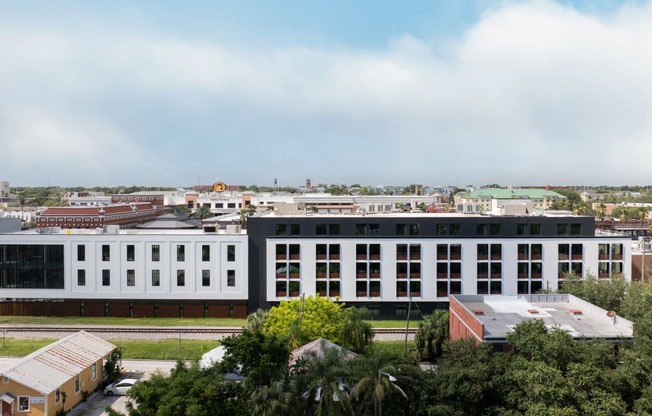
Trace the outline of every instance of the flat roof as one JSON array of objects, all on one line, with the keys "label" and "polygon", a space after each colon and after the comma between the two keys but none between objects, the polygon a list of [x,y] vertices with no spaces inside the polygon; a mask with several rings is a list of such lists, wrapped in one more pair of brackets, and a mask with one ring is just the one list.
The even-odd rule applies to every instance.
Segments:
[{"label": "flat roof", "polygon": [[527,320],[542,319],[548,327],[559,327],[567,331],[576,339],[602,339],[614,341],[632,338],[634,326],[632,322],[605,310],[572,295],[560,294],[543,294],[541,295],[454,295],[450,297],[456,300],[478,321],[484,326],[484,342],[503,342],[516,325]]}]

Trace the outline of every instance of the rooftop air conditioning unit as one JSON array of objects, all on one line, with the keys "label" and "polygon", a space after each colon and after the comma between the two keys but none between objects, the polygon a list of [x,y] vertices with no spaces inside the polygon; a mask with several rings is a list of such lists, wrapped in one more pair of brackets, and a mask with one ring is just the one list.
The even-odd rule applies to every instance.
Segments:
[{"label": "rooftop air conditioning unit", "polygon": [[241,229],[240,225],[227,225],[226,228],[226,233],[229,234],[240,234],[241,230]]}]

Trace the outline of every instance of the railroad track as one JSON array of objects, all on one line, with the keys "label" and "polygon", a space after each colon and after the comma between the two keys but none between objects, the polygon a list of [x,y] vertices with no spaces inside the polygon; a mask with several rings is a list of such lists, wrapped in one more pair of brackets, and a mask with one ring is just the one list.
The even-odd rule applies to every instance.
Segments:
[{"label": "railroad track", "polygon": [[[136,327],[126,326],[0,326],[0,333],[11,335],[11,333],[68,333],[82,330],[92,333],[105,333],[146,334],[214,334],[223,335],[238,334],[242,332],[242,329],[237,327],[144,327],[140,326]],[[406,334],[406,328],[375,328],[374,333],[379,335],[384,334]],[[407,330],[408,334],[415,334],[417,330],[414,327]]]}]

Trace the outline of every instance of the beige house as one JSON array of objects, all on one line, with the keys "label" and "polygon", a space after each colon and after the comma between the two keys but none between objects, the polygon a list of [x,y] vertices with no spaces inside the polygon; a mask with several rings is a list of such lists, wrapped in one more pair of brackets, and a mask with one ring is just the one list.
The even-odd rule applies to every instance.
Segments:
[{"label": "beige house", "polygon": [[15,364],[1,371],[0,396],[3,416],[39,415],[50,416],[63,409],[67,411],[80,402],[86,396],[102,385],[104,359],[114,350],[116,346],[94,335],[80,331],[45,347],[25,357]]}]

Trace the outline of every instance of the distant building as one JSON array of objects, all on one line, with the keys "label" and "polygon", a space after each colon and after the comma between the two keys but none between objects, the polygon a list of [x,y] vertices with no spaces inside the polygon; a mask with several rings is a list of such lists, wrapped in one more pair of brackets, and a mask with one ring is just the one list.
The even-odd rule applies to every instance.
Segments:
[{"label": "distant building", "polygon": [[36,215],[37,228],[56,227],[72,229],[84,229],[101,228],[107,225],[117,225],[123,228],[132,228],[140,224],[155,220],[155,218],[163,213],[163,206],[155,207],[150,203],[135,203],[131,204],[112,205],[99,207],[52,207],[48,208]]},{"label": "distant building", "polygon": [[0,181],[0,197],[8,197],[10,194],[11,189],[10,187],[10,183],[7,181]]},{"label": "distant building", "polygon": [[492,210],[493,200],[515,200],[528,201],[532,204],[532,209],[548,209],[555,201],[566,198],[558,193],[547,189],[533,188],[512,189],[506,188],[486,188],[469,192],[456,194],[454,198],[455,204],[459,213],[472,213],[487,212]]},{"label": "distant building", "polygon": [[614,311],[607,311],[572,295],[558,294],[534,294],[516,296],[494,295],[453,295],[449,297],[450,327],[450,340],[473,338],[476,342],[491,344],[498,350],[507,349],[507,335],[512,332],[515,326],[525,321],[537,319],[542,319],[548,327],[556,326],[568,331],[575,339],[595,339],[615,343],[632,340],[634,331],[633,323],[616,315]]},{"label": "distant building", "polygon": [[165,205],[165,199],[163,194],[155,193],[156,194],[144,193],[134,193],[132,194],[117,194],[111,195],[111,204],[123,204],[127,203],[131,204],[136,203],[148,203],[155,207],[161,207]]},{"label": "distant building", "polygon": [[2,415],[41,415],[48,416],[65,413],[84,399],[86,393],[91,393],[102,385],[104,360],[115,350],[116,346],[94,335],[81,331],[40,349],[0,372],[3,379],[2,386],[3,395],[0,395]]}]

